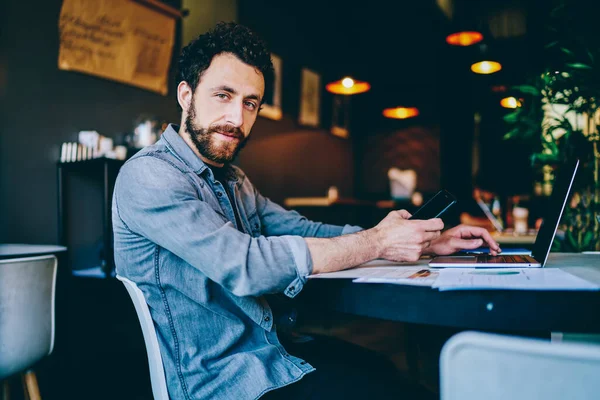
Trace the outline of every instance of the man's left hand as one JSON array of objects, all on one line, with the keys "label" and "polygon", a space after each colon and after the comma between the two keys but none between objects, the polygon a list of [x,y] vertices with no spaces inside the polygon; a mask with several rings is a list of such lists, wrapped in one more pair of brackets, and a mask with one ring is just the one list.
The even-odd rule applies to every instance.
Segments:
[{"label": "man's left hand", "polygon": [[442,233],[440,237],[431,242],[430,246],[424,251],[427,253],[441,255],[449,255],[461,250],[470,250],[485,246],[490,247],[490,254],[495,256],[499,254],[501,250],[497,242],[493,239],[488,231],[484,228],[465,225],[459,225]]}]

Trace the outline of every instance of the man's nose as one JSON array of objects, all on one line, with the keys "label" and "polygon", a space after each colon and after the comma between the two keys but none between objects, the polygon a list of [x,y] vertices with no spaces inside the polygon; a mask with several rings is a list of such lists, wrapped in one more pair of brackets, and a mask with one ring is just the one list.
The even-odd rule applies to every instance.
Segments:
[{"label": "man's nose", "polygon": [[236,102],[231,102],[228,111],[227,118],[227,122],[236,127],[241,127],[243,123],[243,104]]}]

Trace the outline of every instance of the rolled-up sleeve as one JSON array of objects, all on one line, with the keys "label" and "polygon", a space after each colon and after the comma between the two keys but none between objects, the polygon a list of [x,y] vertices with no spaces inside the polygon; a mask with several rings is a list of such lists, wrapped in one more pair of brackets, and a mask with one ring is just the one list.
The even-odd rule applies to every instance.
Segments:
[{"label": "rolled-up sleeve", "polygon": [[295,236],[287,236],[297,269],[298,276],[285,290],[284,292],[287,296],[292,297],[299,293],[305,283],[307,278],[312,272],[313,267],[311,255],[305,240],[301,237]]},{"label": "rolled-up sleeve", "polygon": [[343,228],[343,229],[341,234],[343,235],[350,234],[362,231],[363,229],[363,228],[359,226],[345,225]]},{"label": "rolled-up sleeve", "polygon": [[253,237],[239,231],[224,216],[219,214],[201,197],[200,184],[168,162],[153,157],[143,156],[126,163],[121,169],[115,185],[114,198],[115,210],[126,229],[149,240],[176,255],[237,296],[256,296],[268,293],[284,293],[291,298],[300,291],[312,269],[312,261],[307,245],[301,237],[293,236],[265,237]]}]

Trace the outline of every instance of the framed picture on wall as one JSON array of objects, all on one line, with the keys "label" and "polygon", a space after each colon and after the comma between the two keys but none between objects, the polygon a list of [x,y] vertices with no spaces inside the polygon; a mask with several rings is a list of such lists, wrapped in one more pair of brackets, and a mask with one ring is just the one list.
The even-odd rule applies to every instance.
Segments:
[{"label": "framed picture on wall", "polygon": [[333,96],[332,116],[331,127],[330,132],[334,135],[343,138],[349,138],[349,96],[345,95],[339,95],[337,94]]},{"label": "framed picture on wall", "polygon": [[282,117],[281,101],[282,95],[282,61],[280,57],[272,53],[271,57],[274,69],[274,77],[273,84],[270,91],[265,93],[265,100],[262,105],[259,115],[274,120],[280,120]]},{"label": "framed picture on wall", "polygon": [[301,78],[301,93],[299,119],[299,123],[306,126],[319,127],[320,123],[320,105],[321,83],[321,79],[319,74],[307,68],[303,68]]}]

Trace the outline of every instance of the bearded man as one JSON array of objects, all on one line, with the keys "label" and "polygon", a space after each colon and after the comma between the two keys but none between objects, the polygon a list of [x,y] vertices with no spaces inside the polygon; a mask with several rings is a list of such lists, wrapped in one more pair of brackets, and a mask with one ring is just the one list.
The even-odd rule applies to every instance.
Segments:
[{"label": "bearded man", "polygon": [[270,54],[263,41],[247,28],[233,23],[222,23],[185,46],[180,57],[177,99],[182,111],[180,126],[169,125],[157,143],[140,151],[123,166],[116,181],[113,199],[114,252],[117,273],[135,282],[145,295],[157,333],[170,397],[174,399],[253,399],[261,397],[294,399],[341,398],[412,398],[413,393],[403,388],[390,363],[361,349],[327,340],[310,340],[305,343],[284,342],[278,330],[295,322],[295,313],[278,313],[265,295],[276,293],[291,299],[300,292],[310,274],[337,271],[379,258],[397,261],[415,261],[424,253],[448,254],[463,248],[476,248],[486,242],[495,250],[498,246],[484,229],[461,227],[441,233],[444,224],[439,218],[424,221],[408,220],[410,214],[404,210],[392,212],[375,227],[367,230],[351,226],[336,226],[310,221],[294,211],[286,210],[261,195],[241,169],[231,164],[251,133],[273,72]]}]

